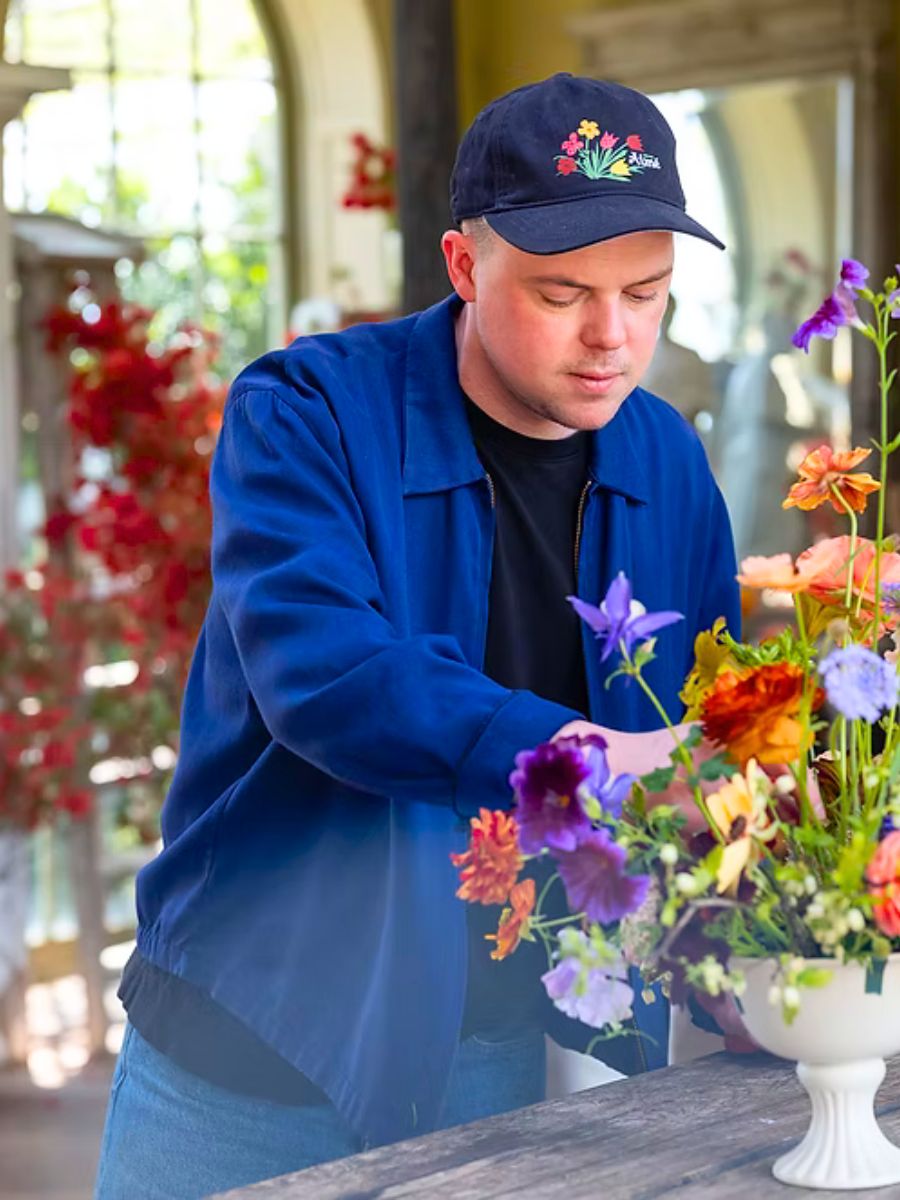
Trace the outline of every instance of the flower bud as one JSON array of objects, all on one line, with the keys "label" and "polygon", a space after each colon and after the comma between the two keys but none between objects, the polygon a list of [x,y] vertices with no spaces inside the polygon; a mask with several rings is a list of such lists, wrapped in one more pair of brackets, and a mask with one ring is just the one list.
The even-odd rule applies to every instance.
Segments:
[{"label": "flower bud", "polygon": [[660,861],[667,866],[674,866],[678,860],[678,850],[672,843],[666,843],[661,848],[659,853]]}]

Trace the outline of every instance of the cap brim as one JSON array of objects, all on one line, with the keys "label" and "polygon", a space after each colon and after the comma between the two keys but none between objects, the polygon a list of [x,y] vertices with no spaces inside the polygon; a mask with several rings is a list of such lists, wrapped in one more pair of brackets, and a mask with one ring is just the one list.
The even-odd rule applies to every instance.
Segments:
[{"label": "cap brim", "polygon": [[659,231],[683,233],[703,239],[720,249],[725,249],[724,244],[709,231],[677,207],[656,199],[624,193],[620,195],[589,197],[484,214],[487,223],[503,239],[519,249],[534,254],[551,254],[562,253],[633,233]]}]

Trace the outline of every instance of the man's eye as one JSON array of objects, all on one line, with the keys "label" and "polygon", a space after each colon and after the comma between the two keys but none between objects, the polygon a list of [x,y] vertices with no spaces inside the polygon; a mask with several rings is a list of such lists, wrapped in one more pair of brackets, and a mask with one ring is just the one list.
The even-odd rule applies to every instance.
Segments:
[{"label": "man's eye", "polygon": [[573,304],[575,300],[575,297],[563,300],[550,297],[551,296],[542,295],[542,299],[547,303],[554,307],[562,308],[567,307]]},{"label": "man's eye", "polygon": [[645,303],[650,302],[656,299],[658,294],[657,292],[646,294],[626,293],[629,299],[630,299],[637,303]]}]

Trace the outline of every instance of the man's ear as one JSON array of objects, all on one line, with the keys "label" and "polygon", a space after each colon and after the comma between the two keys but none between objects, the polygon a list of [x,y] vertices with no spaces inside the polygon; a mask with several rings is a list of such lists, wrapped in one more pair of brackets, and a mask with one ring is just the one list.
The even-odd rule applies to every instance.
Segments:
[{"label": "man's ear", "polygon": [[475,300],[476,294],[474,275],[475,256],[476,252],[473,237],[456,230],[449,230],[442,236],[441,245],[450,281],[454,289],[463,301],[470,302]]}]

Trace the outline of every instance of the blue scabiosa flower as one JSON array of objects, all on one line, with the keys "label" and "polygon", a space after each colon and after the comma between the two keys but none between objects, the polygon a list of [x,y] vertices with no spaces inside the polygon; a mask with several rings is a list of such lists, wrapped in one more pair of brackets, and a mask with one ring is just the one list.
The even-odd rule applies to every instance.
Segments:
[{"label": "blue scabiosa flower", "polygon": [[650,879],[645,875],[631,876],[626,871],[627,851],[613,840],[608,830],[600,828],[582,836],[574,850],[554,852],[570,906],[574,912],[584,912],[591,921],[606,924],[618,921],[641,906],[647,895]]},{"label": "blue scabiosa flower", "polygon": [[873,724],[884,711],[893,707],[898,697],[898,675],[895,667],[864,646],[853,644],[832,651],[820,662],[820,670],[829,702],[847,719],[862,719]]},{"label": "blue scabiosa flower", "polygon": [[602,644],[601,661],[605,661],[615,651],[623,645],[626,653],[630,653],[635,642],[647,639],[655,631],[683,619],[683,614],[672,611],[662,611],[655,613],[647,613],[643,605],[633,599],[631,583],[623,572],[619,572],[608,588],[605,598],[598,607],[573,596],[566,597],[577,613],[593,631]]}]

